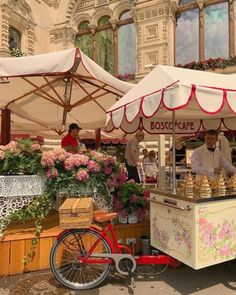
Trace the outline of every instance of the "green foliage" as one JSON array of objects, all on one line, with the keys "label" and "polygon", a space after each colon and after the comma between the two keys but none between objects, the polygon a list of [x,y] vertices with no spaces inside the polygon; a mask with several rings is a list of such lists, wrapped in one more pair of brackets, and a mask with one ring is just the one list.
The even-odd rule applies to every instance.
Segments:
[{"label": "green foliage", "polygon": [[41,174],[43,173],[43,169],[41,165],[41,161],[42,153],[39,144],[35,143],[29,139],[19,139],[16,141],[12,141],[6,146],[2,146],[0,150],[0,175],[7,175],[22,174],[26,175]]},{"label": "green foliage", "polygon": [[178,67],[190,69],[205,71],[207,70],[224,69],[229,66],[233,66],[236,65],[236,56],[228,58],[222,58],[210,59],[203,61],[197,61],[199,62],[193,61],[184,65],[179,64],[175,66],[177,66]]}]

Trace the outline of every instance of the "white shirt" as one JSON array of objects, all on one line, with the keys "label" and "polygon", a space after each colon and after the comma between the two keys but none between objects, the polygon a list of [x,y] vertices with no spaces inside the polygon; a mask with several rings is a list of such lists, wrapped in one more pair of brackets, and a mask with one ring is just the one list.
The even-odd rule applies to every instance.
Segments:
[{"label": "white shirt", "polygon": [[236,168],[229,163],[228,162],[223,156],[221,152],[220,152],[218,148],[216,148],[214,152],[208,150],[206,145],[204,143],[204,145],[194,150],[194,151],[191,158],[191,166],[192,172],[198,174],[202,174],[206,173],[213,178],[214,174],[214,169],[217,168],[224,168],[227,172],[232,173],[236,173]]},{"label": "white shirt", "polygon": [[[136,166],[136,162],[138,162],[139,158],[139,142],[137,138],[132,138],[127,142],[125,152],[125,158],[130,166]],[[131,151],[133,152],[134,158],[133,160],[133,158],[132,154],[131,156]]]}]

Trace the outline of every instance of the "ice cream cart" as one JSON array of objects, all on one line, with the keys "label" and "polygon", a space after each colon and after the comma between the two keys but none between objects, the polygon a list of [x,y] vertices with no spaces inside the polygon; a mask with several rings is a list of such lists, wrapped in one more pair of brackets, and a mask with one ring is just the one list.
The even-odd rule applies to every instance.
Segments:
[{"label": "ice cream cart", "polygon": [[[194,134],[201,130],[213,129],[218,130],[236,130],[236,96],[235,75],[227,75],[190,70],[160,65],[153,70],[110,109],[107,115],[107,132],[119,128],[128,133],[136,132],[140,128],[150,134],[172,134],[173,150],[173,159],[175,159],[175,134]],[[190,198],[176,190],[176,174],[175,163],[173,163],[172,187],[166,188],[164,183],[160,183],[159,188],[151,191],[151,245],[165,253],[194,268],[198,269],[226,261],[234,259],[236,254],[236,193],[227,193],[223,196],[216,194],[205,198],[200,196],[194,195]],[[159,160],[159,171],[164,171],[165,163],[161,154]]]}]

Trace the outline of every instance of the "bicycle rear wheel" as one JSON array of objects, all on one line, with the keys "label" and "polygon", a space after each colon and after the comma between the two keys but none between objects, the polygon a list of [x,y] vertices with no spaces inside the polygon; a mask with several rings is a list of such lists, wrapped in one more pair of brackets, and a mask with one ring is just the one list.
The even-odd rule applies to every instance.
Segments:
[{"label": "bicycle rear wheel", "polygon": [[[88,229],[76,229],[67,232],[58,239],[54,244],[51,250],[50,257],[50,265],[52,272],[59,282],[65,286],[72,289],[79,290],[91,289],[102,283],[108,275],[111,267],[111,263],[98,263],[88,264],[79,262],[79,258],[84,258],[95,242],[100,238],[100,234],[95,231]],[[106,254],[111,253],[111,249],[106,240],[102,238],[92,253],[101,253]]]}]

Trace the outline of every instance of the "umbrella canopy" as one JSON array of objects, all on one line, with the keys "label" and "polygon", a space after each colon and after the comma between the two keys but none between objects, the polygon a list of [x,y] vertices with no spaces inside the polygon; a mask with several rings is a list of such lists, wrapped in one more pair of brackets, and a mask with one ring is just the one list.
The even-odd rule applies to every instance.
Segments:
[{"label": "umbrella canopy", "polygon": [[143,128],[149,133],[171,133],[173,125],[171,121],[172,115],[172,111],[175,111],[175,121],[176,133],[194,133],[202,128],[207,129],[218,129],[223,126],[224,129],[232,130],[236,130],[236,75],[228,75],[212,73],[159,65],[136,85],[108,110],[107,115],[107,123],[106,130],[109,131],[119,128],[128,133],[134,133],[138,128]]},{"label": "umbrella canopy", "polygon": [[65,129],[69,123],[76,122],[84,129],[105,127],[105,113],[116,101],[120,97],[132,88],[133,84],[124,82],[117,79],[104,70],[93,61],[81,52],[81,50],[75,48],[68,50],[33,56],[14,58],[0,58],[0,109],[10,109],[12,114],[17,116],[17,123],[24,126],[27,120],[44,128],[48,128],[59,133]]}]

